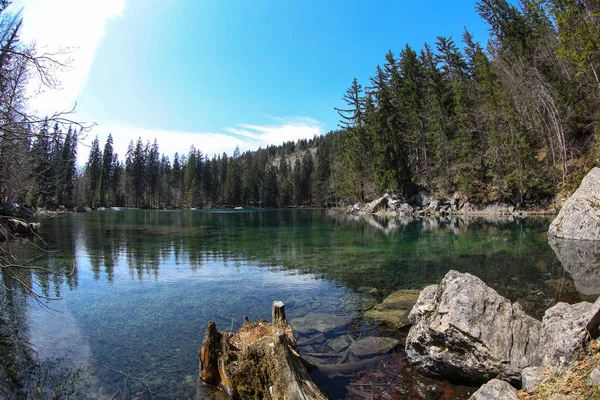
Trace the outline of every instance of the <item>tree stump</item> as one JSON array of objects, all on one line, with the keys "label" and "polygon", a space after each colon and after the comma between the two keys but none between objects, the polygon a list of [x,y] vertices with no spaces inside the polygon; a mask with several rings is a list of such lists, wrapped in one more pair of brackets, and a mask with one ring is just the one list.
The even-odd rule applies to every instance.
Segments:
[{"label": "tree stump", "polygon": [[262,319],[257,322],[251,322],[244,318],[244,323],[237,333],[218,332],[213,321],[209,322],[200,353],[200,379],[202,383],[219,387],[230,399],[315,400],[325,400],[326,398],[312,381],[298,352],[298,347],[292,330],[286,321],[284,303],[275,301],[272,308],[272,324]]}]

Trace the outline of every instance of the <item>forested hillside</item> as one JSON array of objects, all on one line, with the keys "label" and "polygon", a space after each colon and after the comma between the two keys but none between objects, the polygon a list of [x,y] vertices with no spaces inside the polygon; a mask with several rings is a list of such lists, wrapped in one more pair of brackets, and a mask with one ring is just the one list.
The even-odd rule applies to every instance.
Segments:
[{"label": "forested hillside", "polygon": [[323,136],[244,153],[209,155],[194,147],[186,154],[176,154],[172,159],[160,153],[159,143],[133,142],[122,159],[113,150],[111,136],[104,145],[94,140],[88,162],[76,177],[72,171],[77,132],[48,131],[48,123],[30,128],[40,133],[24,147],[23,157],[31,157],[31,175],[10,193],[41,207],[49,204],[167,208],[184,207],[247,206],[263,207],[290,206],[329,206],[368,199],[389,191],[408,197],[421,187],[444,197],[458,191],[474,203],[502,201],[524,205],[540,205],[551,201],[560,191],[570,191],[590,168],[598,163],[598,121],[600,86],[600,2],[585,0],[522,0],[517,7],[504,0],[482,0],[473,5],[490,26],[490,42],[481,44],[466,28],[462,38],[439,36],[435,43],[426,44],[420,49],[390,43],[401,50],[385,54],[368,82],[353,80],[336,109],[340,116],[340,129]]}]

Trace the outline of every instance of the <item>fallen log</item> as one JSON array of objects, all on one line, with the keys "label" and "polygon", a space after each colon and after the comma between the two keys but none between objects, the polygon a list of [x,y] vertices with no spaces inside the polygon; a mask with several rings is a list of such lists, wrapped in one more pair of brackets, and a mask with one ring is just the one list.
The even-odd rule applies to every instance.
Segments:
[{"label": "fallen log", "polygon": [[235,334],[218,331],[214,322],[209,321],[200,352],[200,379],[201,383],[218,387],[231,399],[314,400],[325,400],[326,398],[311,379],[305,365],[298,352],[298,346],[293,332],[286,319],[284,305],[281,301],[275,301],[272,308],[272,324],[261,318],[258,322],[250,322],[245,316],[243,325]]}]

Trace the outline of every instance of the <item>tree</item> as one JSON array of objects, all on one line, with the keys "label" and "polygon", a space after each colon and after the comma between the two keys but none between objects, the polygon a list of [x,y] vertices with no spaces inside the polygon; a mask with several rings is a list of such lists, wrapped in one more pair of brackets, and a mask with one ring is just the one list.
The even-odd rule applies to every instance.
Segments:
[{"label": "tree", "polygon": [[102,154],[99,145],[98,137],[96,135],[91,147],[87,164],[86,162],[85,172],[88,178],[89,186],[87,203],[94,208],[100,203],[99,194],[102,175]]},{"label": "tree", "polygon": [[104,206],[112,205],[113,200],[111,195],[110,190],[112,186],[113,170],[112,171],[113,163],[113,139],[111,134],[109,134],[102,153],[102,170],[100,186],[100,203]]},{"label": "tree", "polygon": [[596,87],[600,88],[600,5],[599,1],[573,0],[548,0],[548,4],[556,22],[560,44],[557,52],[560,56],[571,60],[578,66],[580,74],[589,74]]},{"label": "tree", "polygon": [[351,85],[342,98],[349,108],[346,109],[334,108],[338,113],[341,119],[339,123],[341,128],[348,128],[363,125],[364,107],[365,107],[362,87],[358,82],[356,76],[353,80]]}]

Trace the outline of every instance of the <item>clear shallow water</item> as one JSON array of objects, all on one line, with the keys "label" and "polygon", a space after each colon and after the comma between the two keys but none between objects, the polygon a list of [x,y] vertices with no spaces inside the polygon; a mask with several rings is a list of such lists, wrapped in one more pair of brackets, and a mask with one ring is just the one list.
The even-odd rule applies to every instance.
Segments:
[{"label": "clear shallow water", "polygon": [[[504,220],[471,219],[394,221],[326,214],[321,210],[208,211],[101,211],[42,220],[42,234],[52,251],[36,262],[69,275],[65,277],[47,276],[37,271],[26,278],[36,281],[40,292],[63,299],[48,303],[57,313],[48,313],[16,290],[1,289],[0,348],[5,391],[48,394],[53,388],[71,385],[75,398],[83,393],[92,398],[192,398],[195,392],[199,349],[208,320],[215,320],[219,329],[237,330],[246,314],[252,321],[269,314],[273,300],[285,301],[288,320],[319,314],[349,316],[353,323],[324,334],[304,331],[297,334],[302,352],[327,352],[327,339],[349,334],[355,338],[380,330],[362,318],[365,303],[374,300],[369,288],[377,288],[380,297],[399,289],[420,288],[439,281],[450,268],[475,274],[512,301],[519,301],[534,316],[557,300],[576,301],[587,298],[577,291],[547,241],[548,219]],[[17,287],[3,275],[3,282],[9,289]]]}]

